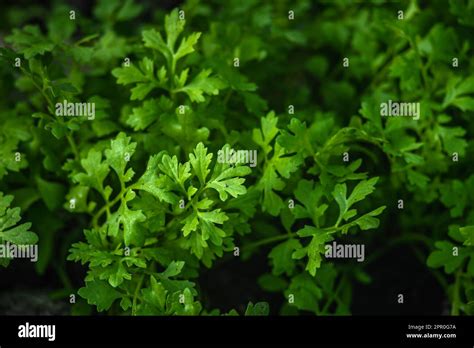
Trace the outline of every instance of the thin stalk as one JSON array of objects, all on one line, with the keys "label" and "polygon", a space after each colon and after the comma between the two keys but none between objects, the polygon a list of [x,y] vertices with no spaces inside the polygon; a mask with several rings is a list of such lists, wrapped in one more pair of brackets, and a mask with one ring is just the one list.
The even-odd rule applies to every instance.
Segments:
[{"label": "thin stalk", "polygon": [[135,290],[132,305],[132,315],[135,316],[136,314],[136,307],[138,295],[141,288],[144,280],[145,274],[142,274],[140,277],[139,281]]},{"label": "thin stalk", "polygon": [[463,267],[460,267],[458,271],[456,272],[454,288],[453,289],[453,301],[452,305],[451,314],[453,316],[459,316],[460,312],[460,308],[462,304],[460,298],[460,280],[462,273]]},{"label": "thin stalk", "polygon": [[292,237],[296,235],[296,233],[291,233],[284,235],[280,235],[266,238],[243,246],[242,250],[250,250],[260,246],[273,243],[277,241],[284,240]]},{"label": "thin stalk", "polygon": [[380,249],[374,253],[367,260],[365,265],[369,264],[377,259],[381,256],[385,254],[388,250],[398,245],[410,242],[416,241],[422,243],[431,248],[431,240],[427,237],[417,234],[405,234],[398,238],[391,241],[382,249]]},{"label": "thin stalk", "polygon": [[335,291],[332,293],[331,294],[328,300],[322,310],[322,314],[324,314],[328,312],[330,306],[334,301],[335,300],[339,299],[340,300],[338,296],[339,293],[345,280],[345,276],[343,274],[341,278],[341,279]]},{"label": "thin stalk", "polygon": [[[21,71],[30,78],[30,79],[35,87],[42,95],[45,99],[48,105],[51,110],[54,110],[54,104],[50,97],[46,93],[44,88],[40,87],[38,83],[36,81],[33,75],[28,72],[27,70],[22,67],[20,67]],[[73,137],[71,135],[69,130],[68,129],[68,134],[66,134],[66,138],[77,161],[80,158],[78,150]],[[64,125],[64,121],[60,118],[59,117],[60,122]]]},{"label": "thin stalk", "polygon": [[97,227],[97,224],[98,220],[102,215],[105,212],[111,207],[117,203],[118,201],[122,200],[125,190],[122,189],[120,193],[111,201],[107,203],[93,216],[92,223],[94,227]]}]

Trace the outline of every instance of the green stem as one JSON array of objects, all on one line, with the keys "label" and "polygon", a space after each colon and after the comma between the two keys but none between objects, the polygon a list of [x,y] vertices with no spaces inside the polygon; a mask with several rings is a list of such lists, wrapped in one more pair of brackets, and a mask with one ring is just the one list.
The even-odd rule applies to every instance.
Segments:
[{"label": "green stem", "polygon": [[[102,185],[101,194],[105,202],[109,201],[108,200],[106,196],[105,192],[103,188],[103,187]],[[107,220],[108,219],[109,219],[111,215],[110,207],[106,205]]]},{"label": "green stem", "polygon": [[145,274],[142,274],[140,277],[139,281],[135,290],[132,305],[132,315],[135,316],[136,314],[136,304],[138,296],[138,294],[142,286],[143,281],[145,276]]},{"label": "green stem", "polygon": [[[21,71],[30,78],[30,79],[35,87],[42,95],[46,101],[48,105],[51,110],[54,110],[54,104],[50,97],[46,93],[44,88],[40,87],[38,83],[36,81],[33,75],[29,73],[26,69],[20,67]],[[76,160],[80,159],[78,150],[74,140],[71,134],[66,134],[66,137],[69,144],[76,159]],[[59,117],[60,122],[64,125],[64,121],[60,118]]]},{"label": "green stem", "polygon": [[429,248],[431,248],[432,241],[429,238],[422,235],[416,234],[405,234],[398,238],[391,241],[382,249],[380,249],[371,255],[371,257],[367,258],[366,265],[374,261],[384,254],[390,249],[398,245],[403,244],[407,242],[417,241],[423,243]]},{"label": "green stem", "polygon": [[71,134],[67,134],[66,137],[69,144],[76,159],[77,160],[79,160],[80,156],[76,145],[74,140]]},{"label": "green stem", "polygon": [[223,101],[223,105],[226,106],[233,92],[234,91],[230,88],[225,97]]},{"label": "green stem", "polygon": [[460,308],[462,304],[460,298],[460,280],[462,273],[463,267],[460,267],[458,271],[456,272],[454,288],[453,289],[453,301],[452,305],[451,314],[453,316],[459,316],[460,312]]},{"label": "green stem", "polygon": [[288,238],[292,237],[296,235],[296,233],[288,233],[290,234],[274,236],[263,239],[247,245],[243,246],[242,250],[250,250],[260,246],[273,243],[277,241],[284,240]]},{"label": "green stem", "polygon": [[99,35],[98,33],[97,33],[86,36],[78,41],[75,42],[74,45],[78,46],[82,44],[92,40],[100,36]]},{"label": "green stem", "polygon": [[125,192],[124,188],[122,186],[122,189],[120,193],[111,201],[106,203],[93,217],[92,221],[92,225],[97,228],[98,227],[97,222],[98,224],[98,220],[102,215],[105,212],[118,202],[120,199],[121,201]]},{"label": "green stem", "polygon": [[[285,235],[284,234],[270,237],[245,245],[242,249],[245,250],[250,250],[263,245],[274,243],[274,242],[291,238],[297,235],[297,232],[293,232]],[[352,223],[348,223],[339,227],[336,226],[319,229],[320,232],[330,234],[335,233],[343,229]]]},{"label": "green stem", "polygon": [[[447,295],[448,291],[448,285],[445,279],[440,273],[438,270],[428,267],[428,269],[431,273],[433,276],[438,282],[445,292]],[[417,249],[418,248],[413,247],[413,251],[414,251],[416,257],[417,257],[421,264],[425,265],[426,263],[426,256],[422,254],[422,252]]]},{"label": "green stem", "polygon": [[344,275],[343,274],[336,290],[332,293],[331,294],[328,300],[322,310],[322,314],[328,313],[327,312],[330,306],[334,301],[335,299],[338,303],[340,300],[338,295],[341,289],[345,279]]},{"label": "green stem", "polygon": [[40,87],[34,78],[34,76],[27,71],[27,70],[22,67],[20,67],[21,71],[26,75],[29,77],[36,89],[40,92],[47,102],[48,106],[52,109],[54,109],[54,105],[52,101],[49,97],[45,92],[44,88]]},{"label": "green stem", "polygon": [[431,87],[429,81],[427,70],[426,66],[423,63],[422,57],[419,48],[417,44],[413,39],[409,38],[408,39],[409,43],[415,54],[417,58],[422,77],[425,92],[425,96],[428,97],[430,93],[430,89]]}]

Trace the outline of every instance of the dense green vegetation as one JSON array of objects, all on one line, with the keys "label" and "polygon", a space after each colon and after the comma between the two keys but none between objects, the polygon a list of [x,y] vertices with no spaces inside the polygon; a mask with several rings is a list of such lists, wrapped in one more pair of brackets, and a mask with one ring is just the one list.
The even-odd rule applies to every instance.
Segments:
[{"label": "dense green vegetation", "polygon": [[[51,269],[63,285],[57,294],[69,302],[70,294],[78,295],[70,313],[85,314],[93,310],[132,315],[282,314],[351,314],[353,284],[377,282],[366,269],[395,245],[408,245],[445,294],[452,316],[474,312],[474,177],[472,173],[474,117],[474,0],[428,1],[261,1],[253,0],[209,1],[189,0],[175,7],[128,0],[100,0],[87,10],[64,1],[51,1],[50,7],[37,5],[2,5],[0,17],[0,94],[0,241],[15,244],[39,244],[39,259],[33,265],[39,278]],[[245,267],[252,267],[252,256],[267,253],[268,270],[255,281],[265,294],[276,293],[282,299],[276,309],[263,297],[236,304],[233,310],[212,308],[201,295],[199,277],[204,270],[238,260]],[[331,243],[365,245],[364,260],[331,260],[325,253]],[[419,112],[415,117],[395,117],[391,102],[418,104]],[[69,266],[73,261],[83,264],[88,274],[76,285]],[[405,283],[387,301],[403,303]],[[23,260],[2,259],[2,266],[14,267]],[[392,117],[380,110],[388,106]]]}]

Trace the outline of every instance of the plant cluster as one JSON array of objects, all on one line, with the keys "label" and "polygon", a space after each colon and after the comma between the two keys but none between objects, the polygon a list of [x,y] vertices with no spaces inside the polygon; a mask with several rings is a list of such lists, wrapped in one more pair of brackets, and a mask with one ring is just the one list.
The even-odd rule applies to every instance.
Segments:
[{"label": "plant cluster", "polygon": [[[452,315],[474,313],[474,205],[469,199],[474,193],[474,176],[470,171],[473,154],[474,69],[473,50],[474,4],[471,0],[429,1],[317,1],[209,1],[189,0],[170,10],[131,0],[98,0],[90,17],[63,1],[53,1],[50,10],[32,4],[29,11],[7,6],[0,16],[1,50],[0,76],[0,235],[0,240],[22,245],[39,242],[39,260],[34,266],[39,277],[52,267],[63,284],[63,296],[79,294],[72,313],[91,313],[92,308],[112,314],[155,315],[282,314],[351,314],[352,285],[374,281],[366,267],[393,246],[407,243],[439,283],[450,302]],[[281,294],[282,308],[270,308],[264,299],[249,299],[245,310],[210,308],[201,296],[199,278],[203,271],[235,257],[243,262],[266,252],[269,269],[257,279],[264,292]],[[369,251],[365,262],[334,262],[325,258],[325,246],[333,242],[365,244]],[[420,103],[420,119],[380,116],[380,105],[388,100]],[[56,104],[66,102],[95,104],[94,118],[56,116]],[[234,150],[258,151],[256,166],[219,160],[220,154]],[[67,263],[80,262],[88,271],[81,285],[70,282]],[[43,25],[31,24],[34,18],[43,18]],[[20,223],[20,208],[26,222]],[[10,260],[0,259],[2,267]]]}]

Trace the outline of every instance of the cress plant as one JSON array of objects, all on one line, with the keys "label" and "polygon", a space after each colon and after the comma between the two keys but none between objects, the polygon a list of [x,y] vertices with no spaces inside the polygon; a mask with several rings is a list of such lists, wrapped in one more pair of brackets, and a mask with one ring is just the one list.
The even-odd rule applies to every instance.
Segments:
[{"label": "cress plant", "polygon": [[[34,266],[39,277],[52,267],[63,284],[62,296],[72,304],[72,314],[90,314],[93,309],[113,315],[229,315],[302,314],[350,314],[353,284],[374,282],[366,267],[400,243],[413,246],[415,255],[441,286],[454,316],[474,312],[474,176],[471,172],[474,95],[473,57],[474,4],[473,0],[427,1],[253,1],[187,1],[170,10],[131,0],[98,0],[89,16],[64,1],[53,1],[51,9],[31,5],[29,11],[6,5],[0,16],[0,76],[0,241],[20,245],[39,244],[39,259]],[[201,295],[199,277],[204,270],[236,258],[247,268],[255,254],[267,253],[268,272],[261,274],[257,283],[265,292],[280,294],[282,308],[269,308],[264,297],[232,310],[210,308]],[[326,248],[334,242],[364,244],[368,256],[360,261],[331,261]],[[79,261],[87,272],[81,284],[71,282],[66,264]],[[401,108],[419,106],[418,119],[393,110],[392,101]],[[402,305],[408,294],[394,288],[392,301]],[[3,257],[0,265],[14,267],[8,258]],[[241,160],[223,155],[238,152]],[[380,111],[389,104],[390,116]],[[397,234],[384,237],[390,228]],[[249,155],[256,151],[254,166]],[[32,24],[39,17],[44,25]]]}]

